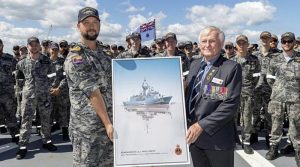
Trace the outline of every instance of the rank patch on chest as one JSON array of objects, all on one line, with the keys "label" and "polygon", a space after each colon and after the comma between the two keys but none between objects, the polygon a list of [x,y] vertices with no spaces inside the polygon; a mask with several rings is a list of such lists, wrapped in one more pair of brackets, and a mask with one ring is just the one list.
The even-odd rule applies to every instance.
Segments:
[{"label": "rank patch on chest", "polygon": [[83,62],[83,58],[81,56],[77,55],[75,56],[73,56],[72,59],[72,63],[75,64],[82,64]]}]

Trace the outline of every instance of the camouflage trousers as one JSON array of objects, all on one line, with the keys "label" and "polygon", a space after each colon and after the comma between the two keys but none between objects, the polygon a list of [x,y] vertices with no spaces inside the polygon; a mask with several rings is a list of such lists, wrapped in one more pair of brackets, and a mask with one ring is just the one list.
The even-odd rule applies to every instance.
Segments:
[{"label": "camouflage trousers", "polygon": [[58,96],[52,96],[51,98],[53,106],[52,118],[57,122],[59,123],[60,127],[67,127],[69,126],[70,112],[70,103],[69,98],[68,96],[64,96],[60,95]]},{"label": "camouflage trousers", "polygon": [[7,124],[6,125],[11,136],[14,137],[18,132],[17,120],[16,115],[16,102],[13,96],[13,94],[1,94],[0,97],[0,105],[1,123],[0,125],[5,124]]},{"label": "camouflage trousers", "polygon": [[271,114],[272,118],[272,126],[270,142],[271,145],[278,145],[282,137],[282,133],[284,118],[284,111],[286,110],[288,115],[289,121],[288,137],[293,144],[293,146],[296,150],[300,150],[300,102],[291,103],[285,102],[273,101],[272,99],[269,104],[269,108],[268,112]]},{"label": "camouflage trousers", "polygon": [[22,110],[21,115],[22,113],[22,119],[20,133],[20,139],[19,143],[20,147],[25,146],[27,146],[28,143],[30,138],[32,126],[32,120],[33,120],[36,109],[38,109],[41,121],[41,138],[42,136],[43,143],[45,143],[51,139],[51,120],[50,116],[52,107],[50,96],[44,95],[46,96],[41,96],[34,98],[26,98],[22,97],[22,101],[21,106]]},{"label": "camouflage trousers", "polygon": [[262,123],[264,124],[264,129],[268,135],[270,133],[272,124],[271,117],[271,116],[268,112],[268,102],[269,104],[271,94],[270,89],[266,88],[266,90],[264,89],[260,89],[260,90],[255,92],[254,99],[254,107],[255,109],[253,111],[253,123],[254,127],[253,128],[257,131],[259,131]]},{"label": "camouflage trousers", "polygon": [[242,126],[243,132],[243,144],[250,145],[250,139],[251,135],[254,131],[253,126],[253,109],[254,111],[253,102],[253,98],[250,96],[246,95],[242,95],[241,97],[240,108],[239,108],[241,116],[240,117],[240,125]]},{"label": "camouflage trousers", "polygon": [[73,149],[73,167],[112,167],[113,165],[113,146],[112,142],[108,138],[105,130],[100,131],[102,132],[97,132],[97,134],[95,135],[91,135],[91,137],[87,138],[83,136],[75,134],[70,131],[70,139],[72,143]]}]

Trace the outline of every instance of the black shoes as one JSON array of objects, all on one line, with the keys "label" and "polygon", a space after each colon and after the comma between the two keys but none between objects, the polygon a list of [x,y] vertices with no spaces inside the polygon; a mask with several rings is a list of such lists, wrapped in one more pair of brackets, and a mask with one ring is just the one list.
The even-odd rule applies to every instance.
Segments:
[{"label": "black shoes", "polygon": [[287,144],[281,149],[280,148],[280,153],[283,154],[289,154],[294,152],[295,151],[293,146],[291,146],[293,145],[289,143]]},{"label": "black shoes", "polygon": [[265,158],[268,160],[273,160],[277,158],[278,156],[278,146],[276,145],[271,145],[269,150],[266,154]]},{"label": "black shoes", "polygon": [[254,153],[252,147],[249,145],[244,145],[244,152],[247,154],[253,154]]},{"label": "black shoes", "polygon": [[11,142],[18,144],[19,140],[19,139],[18,135],[17,137],[12,137]]},{"label": "black shoes", "polygon": [[68,127],[62,127],[62,135],[63,141],[70,141],[68,131]]},{"label": "black shoes", "polygon": [[23,159],[26,155],[27,153],[27,149],[19,149],[19,150],[16,154],[16,159],[21,160],[19,159]]},{"label": "black shoes", "polygon": [[56,124],[53,124],[51,128],[51,132],[56,132],[54,131],[60,130],[60,125],[58,123],[54,123]]},{"label": "black shoes", "polygon": [[53,142],[48,142],[50,143],[43,144],[42,147],[50,151],[56,151],[57,149],[57,147],[56,146],[51,143]]},{"label": "black shoes", "polygon": [[1,126],[3,127],[0,127],[0,133],[2,134],[7,133],[7,130],[5,126]]},{"label": "black shoes", "polygon": [[266,134],[265,139],[266,145],[269,149],[270,147],[270,141],[269,140],[270,138],[269,134]]},{"label": "black shoes", "polygon": [[258,134],[256,133],[252,133],[250,137],[250,144],[253,144],[258,142]]}]

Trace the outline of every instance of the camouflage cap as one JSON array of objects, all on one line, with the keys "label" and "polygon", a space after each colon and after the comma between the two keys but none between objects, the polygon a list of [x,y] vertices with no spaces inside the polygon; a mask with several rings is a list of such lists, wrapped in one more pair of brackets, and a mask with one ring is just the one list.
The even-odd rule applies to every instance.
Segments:
[{"label": "camouflage cap", "polygon": [[13,48],[13,50],[19,50],[20,49],[19,45],[14,45]]},{"label": "camouflage cap", "polygon": [[128,37],[128,39],[134,38],[138,38],[141,39],[141,37],[140,33],[136,32],[131,33]]},{"label": "camouflage cap", "polygon": [[68,42],[65,40],[61,40],[59,43],[59,45],[68,45]]},{"label": "camouflage cap", "polygon": [[94,8],[90,7],[86,7],[82,9],[81,9],[78,14],[78,22],[80,22],[87,18],[88,17],[94,17],[100,21],[98,10]]},{"label": "camouflage cap", "polygon": [[290,32],[287,32],[281,35],[281,40],[283,40],[285,38],[292,39],[290,40],[295,40],[295,36],[294,33]]},{"label": "camouflage cap", "polygon": [[185,45],[185,43],[183,42],[179,42],[177,45],[178,48],[180,49],[184,49]]},{"label": "camouflage cap", "polygon": [[228,41],[226,41],[224,45],[225,46],[234,46],[234,44],[232,42]]},{"label": "camouflage cap", "polygon": [[278,39],[277,35],[273,34],[272,34],[271,38],[274,39],[278,40]]},{"label": "camouflage cap", "polygon": [[57,43],[53,42],[50,44],[50,48],[53,49],[58,49],[59,47],[59,45]]},{"label": "camouflage cap", "polygon": [[19,49],[19,50],[26,49],[24,48],[28,49],[27,48],[25,45],[21,45]]},{"label": "camouflage cap", "polygon": [[115,50],[113,49],[117,50],[117,45],[115,44],[112,44],[111,47],[110,45],[111,49]]},{"label": "camouflage cap", "polygon": [[157,38],[155,41],[155,43],[163,43],[163,39],[161,38]]},{"label": "camouflage cap", "polygon": [[185,47],[189,46],[193,46],[193,43],[190,41],[186,41],[185,43]]},{"label": "camouflage cap", "polygon": [[172,38],[176,40],[177,42],[176,34],[171,32],[167,33],[164,37],[164,41],[165,40],[169,38]]},{"label": "camouflage cap", "polygon": [[44,46],[48,46],[50,42],[49,40],[42,40],[42,43],[40,43]]},{"label": "camouflage cap", "polygon": [[248,42],[248,40],[247,36],[243,35],[238,35],[236,39],[236,43],[237,42],[241,40],[246,41],[244,42]]},{"label": "camouflage cap", "polygon": [[271,38],[271,33],[267,31],[263,31],[260,35],[260,38],[267,37],[267,38]]},{"label": "camouflage cap", "polygon": [[31,37],[27,39],[27,43],[30,44],[32,42],[40,43],[38,38],[33,36],[34,37]]}]

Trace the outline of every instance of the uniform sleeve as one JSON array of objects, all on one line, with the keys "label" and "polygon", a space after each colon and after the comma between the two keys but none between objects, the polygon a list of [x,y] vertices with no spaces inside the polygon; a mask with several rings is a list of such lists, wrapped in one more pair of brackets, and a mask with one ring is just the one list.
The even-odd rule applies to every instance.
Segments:
[{"label": "uniform sleeve", "polygon": [[71,81],[68,83],[72,83],[68,86],[74,89],[80,89],[88,98],[91,96],[92,92],[99,88],[98,87],[96,79],[92,75],[92,68],[85,58],[77,53],[73,53],[71,52],[69,56],[67,58],[64,64],[64,70],[66,74],[66,77]]},{"label": "uniform sleeve", "polygon": [[276,76],[276,65],[274,60],[276,59],[272,59],[270,62],[270,66],[268,67],[267,76],[266,76],[268,84],[272,87],[275,81],[276,77],[275,74]]}]

